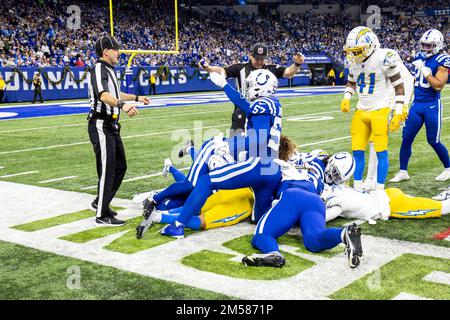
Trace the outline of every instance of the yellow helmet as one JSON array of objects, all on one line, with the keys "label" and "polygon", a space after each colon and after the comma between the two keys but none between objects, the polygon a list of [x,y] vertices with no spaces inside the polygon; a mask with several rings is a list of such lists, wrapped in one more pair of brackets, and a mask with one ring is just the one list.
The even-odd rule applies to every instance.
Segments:
[{"label": "yellow helmet", "polygon": [[348,60],[353,63],[361,63],[368,57],[377,49],[380,47],[379,41],[377,37],[373,31],[369,28],[364,26],[359,26],[350,31],[347,37],[345,46],[344,47],[344,51]]}]

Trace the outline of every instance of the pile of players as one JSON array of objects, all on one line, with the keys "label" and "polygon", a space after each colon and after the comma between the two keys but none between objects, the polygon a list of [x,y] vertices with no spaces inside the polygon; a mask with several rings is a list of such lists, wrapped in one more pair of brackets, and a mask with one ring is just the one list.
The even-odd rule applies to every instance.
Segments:
[{"label": "pile of players", "polygon": [[[435,133],[435,140],[429,142],[438,153],[446,168],[440,176],[442,181],[450,178],[447,151],[439,141],[440,126],[433,132],[434,111],[425,110],[432,100],[440,117],[442,113],[439,92],[443,87],[442,68],[450,68],[450,57],[441,53],[443,40],[439,30],[429,30],[421,39],[421,52],[414,63],[417,68],[414,103],[409,111],[407,105],[412,94],[413,80],[395,51],[380,48],[376,35],[368,27],[357,27],[350,32],[344,49],[349,63],[349,79],[341,106],[342,112],[350,112],[350,97],[357,92],[359,100],[351,125],[353,156],[345,151],[330,156],[321,149],[308,153],[298,153],[294,142],[282,134],[282,107],[275,95],[278,84],[277,78],[268,70],[260,69],[251,72],[246,81],[247,92],[244,97],[228,84],[223,73],[210,72],[211,79],[247,117],[245,134],[226,138],[218,136],[204,142],[197,151],[192,144],[185,145],[180,155],[190,154],[193,161],[187,177],[166,160],[163,171],[164,175],[172,174],[176,182],[162,191],[153,193],[144,202],[144,220],[137,228],[137,237],[142,238],[146,230],[155,223],[168,223],[161,231],[162,236],[184,238],[186,227],[196,230],[231,225],[249,217],[256,225],[252,245],[263,253],[246,256],[241,261],[248,266],[263,266],[282,267],[285,262],[276,240],[295,226],[299,226],[305,248],[312,252],[320,252],[344,244],[350,268],[357,267],[363,254],[360,228],[355,222],[342,228],[327,228],[325,222],[340,216],[370,221],[392,217],[403,218],[407,217],[422,218],[437,217],[450,212],[450,200],[438,201],[407,196],[399,189],[383,189],[388,167],[387,141],[389,132],[394,132],[404,125],[402,148],[411,148],[412,140],[424,121],[430,136]],[[364,152],[369,140],[375,153],[376,185],[363,184]],[[354,174],[354,188],[346,186]],[[393,180],[402,180],[399,172]],[[445,149],[446,157],[438,152]],[[376,190],[362,192],[363,188]]]}]

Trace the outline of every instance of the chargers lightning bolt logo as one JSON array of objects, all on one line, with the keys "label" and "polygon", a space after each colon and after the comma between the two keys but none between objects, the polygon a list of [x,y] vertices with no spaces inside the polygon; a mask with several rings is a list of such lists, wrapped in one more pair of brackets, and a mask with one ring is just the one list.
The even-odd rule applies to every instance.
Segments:
[{"label": "chargers lightning bolt logo", "polygon": [[431,209],[429,210],[411,210],[407,212],[396,212],[394,213],[398,215],[409,216],[423,216],[430,212],[436,211],[438,209]]},{"label": "chargers lightning bolt logo", "polygon": [[221,222],[224,223],[238,219],[240,217],[248,212],[249,211],[245,211],[239,214],[233,215],[235,216],[228,217],[221,219],[213,221],[212,223],[217,223]]}]

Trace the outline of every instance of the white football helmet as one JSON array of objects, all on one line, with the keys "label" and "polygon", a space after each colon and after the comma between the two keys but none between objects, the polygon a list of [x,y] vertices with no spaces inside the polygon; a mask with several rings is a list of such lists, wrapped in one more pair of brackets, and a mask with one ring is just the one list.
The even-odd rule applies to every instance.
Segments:
[{"label": "white football helmet", "polygon": [[354,172],[355,168],[355,161],[352,155],[347,152],[339,152],[330,157],[324,173],[325,177],[325,182],[329,184],[336,184],[338,185],[347,182],[352,176]]},{"label": "white football helmet", "polygon": [[323,161],[329,158],[329,154],[325,151],[321,149],[316,149],[312,151],[309,154],[315,158],[318,158]]},{"label": "white football helmet", "polygon": [[278,85],[278,80],[274,74],[268,70],[264,69],[257,69],[259,70],[252,71],[245,81],[246,85],[246,98],[252,101],[258,98],[263,97],[269,97],[273,96],[276,92]]},{"label": "white football helmet", "polygon": [[351,30],[347,37],[346,42],[344,47],[344,51],[348,60],[353,63],[361,63],[381,46],[380,45],[378,38],[374,32],[369,28],[364,26],[360,26]]},{"label": "white football helmet", "polygon": [[441,32],[435,29],[430,29],[423,34],[420,40],[420,49],[423,55],[427,58],[428,58],[439,53],[440,51],[444,49],[444,40],[443,36]]}]

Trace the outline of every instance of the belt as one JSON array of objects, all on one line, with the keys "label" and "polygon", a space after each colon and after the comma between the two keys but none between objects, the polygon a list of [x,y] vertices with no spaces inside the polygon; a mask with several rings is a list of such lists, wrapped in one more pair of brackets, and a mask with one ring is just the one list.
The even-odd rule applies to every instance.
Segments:
[{"label": "belt", "polygon": [[115,122],[119,120],[119,116],[117,114],[111,115],[107,115],[101,114],[94,112],[91,110],[88,115],[87,118],[87,120],[94,119],[107,120],[113,122]]}]

